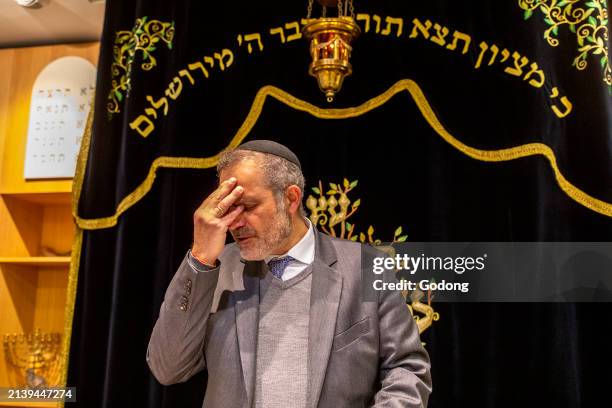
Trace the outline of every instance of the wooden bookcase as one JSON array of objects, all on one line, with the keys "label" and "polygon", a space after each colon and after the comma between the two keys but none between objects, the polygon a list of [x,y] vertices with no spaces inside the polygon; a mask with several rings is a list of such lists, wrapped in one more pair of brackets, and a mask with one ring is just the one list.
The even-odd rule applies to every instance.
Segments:
[{"label": "wooden bookcase", "polygon": [[[26,140],[32,87],[37,76],[46,65],[57,58],[72,55],[82,57],[97,65],[99,43],[61,45],[10,49],[0,49],[0,109],[0,343],[4,334],[15,333],[29,333],[37,329],[47,332],[59,332],[64,336],[66,298],[71,249],[75,232],[74,222],[71,213],[71,202],[72,180],[25,180],[23,176]],[[6,362],[4,347],[0,345],[0,387],[12,387],[24,384],[20,374]],[[0,403],[0,406],[24,407],[56,406],[55,403]]]}]

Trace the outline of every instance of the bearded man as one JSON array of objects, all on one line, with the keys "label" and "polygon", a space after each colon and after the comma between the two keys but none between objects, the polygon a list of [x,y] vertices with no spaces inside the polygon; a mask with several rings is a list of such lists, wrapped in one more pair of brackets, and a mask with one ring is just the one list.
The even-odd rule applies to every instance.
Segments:
[{"label": "bearded man", "polygon": [[[298,157],[286,147],[273,141],[257,140],[248,142],[222,155],[218,165],[219,185],[194,213],[193,244],[168,287],[147,351],[147,361],[154,376],[164,385],[183,382],[205,368],[208,372],[208,382],[203,407],[210,407],[386,407],[426,407],[431,388],[429,356],[421,344],[417,328],[400,294],[394,291],[372,293],[361,272],[362,251],[372,251],[362,244],[330,237],[316,230],[303,211],[304,179]],[[228,231],[236,243],[225,245]]]}]

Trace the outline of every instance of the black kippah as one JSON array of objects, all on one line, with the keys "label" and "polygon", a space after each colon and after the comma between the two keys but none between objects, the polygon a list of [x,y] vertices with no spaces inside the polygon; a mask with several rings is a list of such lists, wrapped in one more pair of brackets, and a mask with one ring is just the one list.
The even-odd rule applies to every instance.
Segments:
[{"label": "black kippah", "polygon": [[274,141],[268,140],[253,140],[240,145],[237,148],[237,150],[246,150],[264,153],[272,154],[287,160],[292,163],[296,164],[301,170],[301,165],[298,158],[290,149],[283,145]]}]

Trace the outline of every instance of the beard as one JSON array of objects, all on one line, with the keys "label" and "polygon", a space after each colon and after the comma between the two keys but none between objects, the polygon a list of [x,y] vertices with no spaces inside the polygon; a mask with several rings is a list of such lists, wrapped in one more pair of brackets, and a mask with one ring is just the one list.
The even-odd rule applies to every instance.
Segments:
[{"label": "beard", "polygon": [[[286,211],[280,210],[266,229],[261,234],[257,234],[254,230],[247,226],[241,228],[231,232],[240,250],[241,257],[246,260],[251,261],[262,260],[269,255],[273,255],[276,248],[280,247],[292,232],[290,215]],[[244,241],[240,241],[240,237],[252,237]]]}]

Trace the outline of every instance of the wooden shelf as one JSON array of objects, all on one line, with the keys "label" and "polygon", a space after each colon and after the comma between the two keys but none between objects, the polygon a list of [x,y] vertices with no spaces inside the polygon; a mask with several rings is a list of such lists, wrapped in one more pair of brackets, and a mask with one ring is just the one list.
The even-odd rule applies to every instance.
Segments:
[{"label": "wooden shelf", "polygon": [[57,257],[0,257],[0,264],[8,264],[26,266],[70,266],[71,256],[59,256]]},{"label": "wooden shelf", "polygon": [[64,192],[42,192],[30,193],[6,191],[0,191],[2,196],[37,204],[56,205],[70,205],[72,198],[72,192],[69,190]]},{"label": "wooden shelf", "polygon": [[[82,57],[96,66],[99,52],[99,43],[86,43],[4,49],[0,49],[0,65],[3,71],[0,80],[0,333],[28,333],[38,328],[46,332],[58,332],[65,336],[70,333],[64,333],[69,269],[71,259],[69,255],[73,244],[76,227],[71,212],[73,179],[24,179],[24,167],[33,87],[41,71],[51,62],[61,57],[72,56]],[[3,350],[0,344],[0,386],[14,386],[23,384],[23,378],[7,365]],[[38,402],[0,401],[0,407],[58,407],[56,402]],[[52,256],[55,254],[68,254],[68,256]]]}]

